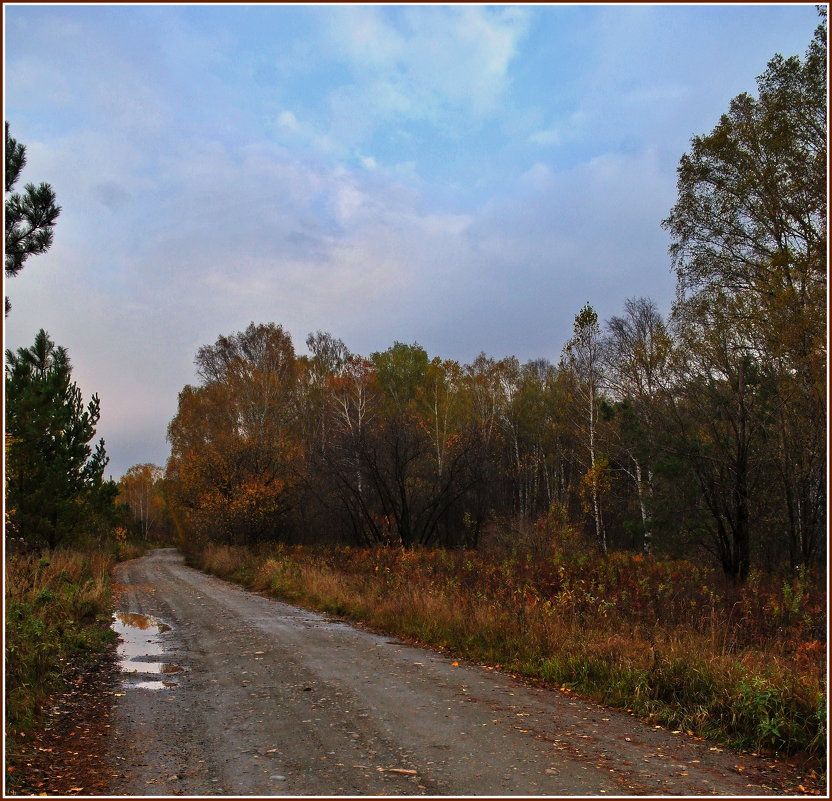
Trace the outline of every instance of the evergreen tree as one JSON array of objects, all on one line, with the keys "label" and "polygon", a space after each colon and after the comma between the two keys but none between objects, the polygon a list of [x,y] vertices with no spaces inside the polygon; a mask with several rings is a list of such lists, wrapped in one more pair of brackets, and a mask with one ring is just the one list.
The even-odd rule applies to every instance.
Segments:
[{"label": "evergreen tree", "polygon": [[[39,186],[27,184],[22,194],[12,191],[26,163],[26,147],[10,136],[8,121],[5,128],[6,143],[5,158],[5,191],[7,196],[5,203],[5,273],[7,278],[16,275],[30,256],[45,253],[52,244],[54,224],[62,209],[55,204],[56,196],[50,185],[42,182]],[[5,308],[7,315],[11,304],[6,297]]]},{"label": "evergreen tree", "polygon": [[7,509],[12,510],[15,532],[31,545],[45,545],[52,548],[73,535],[81,522],[89,519],[109,498],[112,506],[112,491],[102,479],[107,462],[103,439],[93,449],[90,445],[100,413],[98,396],[94,395],[88,404],[84,405],[80,389],[71,379],[70,361],[65,349],[54,344],[44,330],[39,330],[32,347],[6,352]]}]

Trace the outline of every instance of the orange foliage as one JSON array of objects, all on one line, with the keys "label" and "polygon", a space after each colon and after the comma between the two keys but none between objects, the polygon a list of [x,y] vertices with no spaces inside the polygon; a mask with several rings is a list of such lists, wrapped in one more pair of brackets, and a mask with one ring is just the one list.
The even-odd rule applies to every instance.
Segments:
[{"label": "orange foliage", "polygon": [[256,541],[273,533],[288,508],[287,495],[297,480],[303,453],[293,422],[291,387],[282,383],[294,370],[281,367],[281,372],[249,365],[245,370],[233,362],[234,371],[224,379],[196,388],[187,386],[180,395],[178,412],[168,429],[173,452],[168,467],[171,500],[178,508],[177,523],[187,534],[198,539],[234,542]]}]

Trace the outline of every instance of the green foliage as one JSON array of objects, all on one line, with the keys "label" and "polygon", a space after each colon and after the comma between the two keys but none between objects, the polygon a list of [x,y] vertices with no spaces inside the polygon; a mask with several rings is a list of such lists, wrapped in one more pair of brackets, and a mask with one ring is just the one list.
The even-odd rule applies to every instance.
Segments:
[{"label": "green foliage", "polygon": [[378,353],[373,353],[370,358],[374,363],[379,384],[384,390],[386,394],[399,410],[404,410],[409,402],[415,398],[428,370],[428,356],[425,350],[416,343],[409,345],[396,341],[388,350]]},{"label": "green foliage", "polygon": [[693,138],[690,153],[682,157],[678,172],[679,200],[664,223],[675,240],[671,249],[682,289],[697,290],[712,286],[750,293],[763,302],[768,292],[783,291],[794,282],[808,287],[823,280],[823,250],[826,191],[826,29],[820,25],[805,60],[775,56],[758,80],[758,99],[744,93],[733,99],[729,110],[710,134]]},{"label": "green foliage", "polygon": [[785,529],[792,568],[816,557],[825,529],[825,442],[819,421],[826,415],[827,167],[827,111],[826,26],[824,17],[804,58],[775,56],[757,82],[758,96],[739,94],[709,134],[694,137],[678,168],[678,199],[664,223],[673,238],[670,251],[677,277],[678,300],[673,313],[679,344],[678,398],[669,417],[683,440],[680,450],[695,475],[703,506],[711,512],[710,539],[727,573],[743,581],[748,574],[753,535],[761,529],[768,498],[778,495],[778,522]]},{"label": "green foliage", "polygon": [[[12,191],[26,163],[25,147],[11,136],[8,121],[5,127],[5,191],[8,196],[5,202],[5,273],[7,278],[16,275],[30,256],[42,254],[48,250],[53,240],[53,228],[61,210],[56,204],[54,192],[48,184],[42,183],[38,186],[27,184],[23,194]],[[5,303],[7,315],[11,306],[7,298]]]},{"label": "green foliage", "polygon": [[7,508],[13,510],[14,532],[30,545],[54,547],[84,527],[89,531],[94,518],[108,515],[113,511],[114,485],[103,481],[103,472],[108,460],[101,439],[94,449],[90,446],[100,414],[99,400],[96,395],[84,406],[80,389],[72,382],[70,361],[65,349],[54,344],[42,328],[36,336],[33,346],[6,353],[6,432]]},{"label": "green foliage", "polygon": [[80,661],[93,658],[111,643],[115,636],[109,625],[111,604],[109,572],[114,560],[110,554],[102,551],[86,553],[57,549],[42,556],[8,554],[6,560],[5,611],[6,659],[5,667],[6,715],[7,733],[13,737],[29,730],[40,720],[44,704],[50,695],[64,686],[64,680]]}]

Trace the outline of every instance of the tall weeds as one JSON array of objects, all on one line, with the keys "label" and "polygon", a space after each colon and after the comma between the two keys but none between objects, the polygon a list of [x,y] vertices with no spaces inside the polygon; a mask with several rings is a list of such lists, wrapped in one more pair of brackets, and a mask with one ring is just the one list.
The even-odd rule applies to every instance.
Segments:
[{"label": "tall weeds", "polygon": [[386,631],[450,650],[460,657],[503,668],[634,711],[649,720],[745,749],[826,759],[826,628],[824,595],[805,573],[777,584],[754,574],[743,589],[723,585],[718,574],[698,564],[615,553],[603,560],[578,551],[553,550],[548,557],[491,559],[474,552],[334,548],[311,549],[274,545],[255,550],[210,545],[190,558],[199,566],[218,575],[324,611],[359,619]]},{"label": "tall weeds", "polygon": [[61,688],[63,677],[82,660],[99,652],[115,637],[109,626],[111,618],[110,570],[115,558],[110,552],[96,550],[84,551],[57,550],[39,554],[7,555],[5,566],[6,700],[6,733],[12,739],[32,729],[37,722],[42,704],[54,692]]}]

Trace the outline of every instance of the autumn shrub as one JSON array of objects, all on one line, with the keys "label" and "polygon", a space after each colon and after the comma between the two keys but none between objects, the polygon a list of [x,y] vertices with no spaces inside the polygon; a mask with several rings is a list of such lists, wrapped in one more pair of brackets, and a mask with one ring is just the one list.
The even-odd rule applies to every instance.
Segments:
[{"label": "autumn shrub", "polygon": [[614,552],[604,559],[550,544],[547,555],[504,552],[487,556],[474,551],[379,548],[309,548],[271,544],[253,550],[208,545],[196,560],[204,569],[330,613],[361,619],[370,626],[453,652],[460,657],[541,679],[552,685],[631,710],[652,721],[749,749],[823,757],[826,736],[825,605],[816,580],[803,573],[779,582],[754,573],[744,589],[725,584],[717,572],[699,563]]},{"label": "autumn shrub", "polygon": [[6,731],[11,738],[31,729],[37,722],[41,706],[51,694],[62,687],[64,678],[82,661],[100,652],[115,636],[110,628],[111,614],[110,570],[115,560],[112,552],[100,550],[88,551],[55,550],[34,554],[8,554],[5,562],[6,702]]}]

